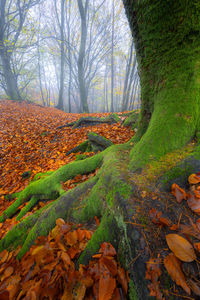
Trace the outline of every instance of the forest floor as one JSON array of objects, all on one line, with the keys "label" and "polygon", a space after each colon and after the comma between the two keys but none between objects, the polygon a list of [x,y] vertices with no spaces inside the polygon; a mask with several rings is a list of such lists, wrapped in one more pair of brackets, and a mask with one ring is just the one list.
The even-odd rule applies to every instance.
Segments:
[{"label": "forest floor", "polygon": [[[122,300],[126,299],[129,277],[117,260],[117,253],[111,244],[104,242],[101,246],[98,253],[94,255],[88,266],[80,265],[78,270],[76,264],[77,259],[86,246],[96,228],[99,224],[99,220],[96,216],[94,221],[87,225],[67,223],[62,219],[57,219],[55,228],[51,231],[47,237],[40,237],[20,261],[16,260],[19,248],[11,252],[5,250],[0,253],[0,300],[43,299],[79,300],[83,299],[110,300]],[[149,258],[144,262],[145,270],[142,274],[144,281],[148,280],[149,295],[153,296],[160,300],[169,299],[200,299],[200,188],[200,173],[189,175],[187,191],[174,184],[172,188],[172,193],[150,192],[146,190],[141,190],[137,198],[130,199],[131,210],[136,212],[128,222],[129,227],[139,229],[142,235],[140,241],[143,246],[130,264],[132,266],[136,265],[144,256]],[[0,215],[14,200],[8,200],[7,195],[23,190],[37,173],[44,173],[58,168],[76,159],[79,154],[74,152],[67,156],[67,152],[86,140],[88,132],[95,132],[109,139],[115,144],[125,143],[135,134],[130,128],[122,126],[123,117],[119,112],[120,122],[113,124],[102,124],[86,127],[75,128],[65,127],[58,129],[58,127],[77,120],[83,116],[88,116],[88,114],[68,114],[54,108],[46,108],[26,102],[21,103],[3,100],[0,103]],[[79,175],[74,178],[63,183],[63,188],[67,191],[96,174],[97,170],[89,175]],[[15,216],[0,224],[0,240],[18,222]],[[44,202],[39,202],[24,218],[44,206]],[[109,114],[89,114],[89,116],[103,117]],[[142,177],[143,186],[148,175],[148,173]],[[87,156],[93,156],[94,152],[88,152]],[[27,204],[24,203],[17,213]]]},{"label": "forest floor", "polygon": [[[80,267],[78,271],[74,270],[77,258],[84,249],[94,230],[99,224],[99,220],[95,217],[94,224],[86,227],[80,224],[65,223],[63,219],[58,219],[55,228],[50,233],[48,237],[41,237],[20,262],[15,259],[19,249],[9,253],[5,249],[0,255],[0,299],[77,299],[91,299],[95,296],[100,299],[121,299],[120,294],[127,293],[127,286],[128,276],[116,261],[116,251],[110,244],[104,243],[99,252],[90,263],[89,268]],[[87,139],[87,132],[95,132],[102,135],[116,144],[126,143],[135,133],[129,128],[122,127],[121,122],[113,124],[99,124],[92,126],[73,129],[70,127],[56,128],[70,122],[75,121],[84,116],[105,117],[110,113],[80,114],[66,113],[54,108],[43,107],[26,102],[19,103],[5,100],[1,100],[0,106],[0,215],[14,200],[7,200],[5,196],[23,190],[37,173],[43,173],[54,170],[76,159],[79,153],[72,153],[66,157],[67,152]],[[63,188],[67,190],[95,175],[95,172],[89,175],[77,176],[73,179],[63,183]],[[17,223],[15,216],[0,224],[0,240]],[[99,270],[104,271],[106,265],[110,271],[105,278],[99,276]],[[41,202],[24,217],[33,213],[46,204]],[[66,276],[69,284],[64,286]],[[88,156],[95,155],[91,151]],[[24,208],[25,204],[20,209]]]}]

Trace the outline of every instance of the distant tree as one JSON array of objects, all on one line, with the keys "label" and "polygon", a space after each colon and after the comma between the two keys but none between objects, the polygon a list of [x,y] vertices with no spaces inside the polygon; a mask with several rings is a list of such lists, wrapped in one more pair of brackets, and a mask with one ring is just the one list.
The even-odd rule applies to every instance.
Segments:
[{"label": "distant tree", "polygon": [[[19,75],[16,71],[16,66],[12,65],[13,56],[16,50],[19,46],[20,35],[22,34],[23,28],[29,9],[34,6],[40,2],[40,0],[27,0],[29,1],[21,0],[1,0],[0,5],[0,55],[1,71],[2,81],[4,84],[3,86],[7,95],[10,99],[17,100],[21,100],[21,96],[18,84],[19,79]],[[20,45],[21,49],[26,48],[29,43],[27,45],[23,44]]]}]

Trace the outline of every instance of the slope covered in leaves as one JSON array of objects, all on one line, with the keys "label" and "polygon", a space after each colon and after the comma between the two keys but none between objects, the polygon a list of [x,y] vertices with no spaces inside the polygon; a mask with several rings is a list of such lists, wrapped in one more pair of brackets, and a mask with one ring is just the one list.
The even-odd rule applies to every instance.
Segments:
[{"label": "slope covered in leaves", "polygon": [[[90,228],[85,229],[80,225],[68,224],[62,219],[56,220],[56,227],[49,233],[48,237],[39,237],[36,243],[23,258],[21,262],[15,260],[19,249],[9,253],[6,249],[0,253],[0,299],[95,299],[105,300],[114,299],[124,299],[128,286],[128,276],[116,261],[116,252],[110,243],[103,243],[98,254],[94,255],[88,266],[80,266],[78,271],[74,267],[79,256],[86,246],[99,222],[95,216],[96,224],[91,224]],[[0,163],[1,167],[0,180],[0,211],[4,210],[11,203],[5,199],[5,195],[22,190],[37,173],[56,169],[70,162],[76,158],[76,153],[66,157],[67,152],[82,142],[87,138],[87,132],[92,131],[102,135],[109,139],[114,143],[125,143],[133,135],[133,131],[123,127],[120,123],[112,125],[104,124],[74,129],[66,127],[59,131],[57,127],[76,120],[83,116],[79,114],[68,114],[53,108],[46,108],[24,102],[20,103],[8,101],[0,101]],[[96,171],[87,175],[79,175],[63,184],[63,188],[67,190],[74,187],[78,183],[82,182],[95,175]],[[17,222],[15,216],[0,224],[0,239],[4,236]],[[45,205],[40,202],[25,217]],[[108,114],[89,114],[101,117]],[[28,179],[24,174],[30,175]],[[21,210],[26,203],[20,207]]]},{"label": "slope covered in leaves", "polygon": [[[58,130],[57,127],[76,120],[87,114],[68,114],[54,108],[47,108],[25,102],[19,103],[5,100],[0,102],[0,192],[1,206],[4,201],[4,195],[22,190],[34,176],[39,172],[45,172],[51,170],[55,170],[61,166],[66,164],[75,159],[75,154],[72,153],[70,156],[65,156],[67,152],[87,139],[87,132],[92,131],[102,135],[109,139],[114,143],[123,143],[128,141],[134,132],[124,127],[119,123],[111,125],[107,124],[102,124],[93,126],[74,129],[68,127]],[[22,173],[30,171],[30,179],[23,178]],[[88,114],[91,116],[104,116],[109,114]],[[6,207],[0,208],[0,211]]]}]

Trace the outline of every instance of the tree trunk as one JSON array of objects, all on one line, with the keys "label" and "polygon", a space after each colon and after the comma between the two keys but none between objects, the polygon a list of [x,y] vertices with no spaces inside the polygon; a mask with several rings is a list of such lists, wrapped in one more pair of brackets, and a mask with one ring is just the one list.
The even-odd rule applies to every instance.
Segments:
[{"label": "tree trunk", "polygon": [[111,106],[110,111],[113,112],[114,112],[114,19],[115,11],[114,0],[112,2],[112,31],[111,48]]},{"label": "tree trunk", "polygon": [[132,40],[131,46],[129,52],[129,56],[126,67],[126,72],[124,81],[124,85],[122,101],[122,111],[128,110],[127,109],[126,103],[127,93],[128,82],[129,80],[131,67],[133,54],[134,45],[134,41]]},{"label": "tree trunk", "polygon": [[124,4],[135,41],[141,84],[141,92],[142,102],[140,124],[137,137],[142,137],[140,141],[131,153],[132,160],[131,167],[134,168],[143,167],[148,161],[157,159],[168,152],[183,146],[193,138],[199,126],[199,109],[200,93],[199,84],[200,72],[199,63],[200,51],[199,46],[200,40],[199,11],[200,9],[198,4],[188,0],[182,1],[149,1],[136,1],[124,0]]},{"label": "tree trunk", "polygon": [[[4,77],[6,84],[6,92],[9,99],[14,100],[20,100],[22,99],[17,85],[17,81],[16,77],[13,73],[10,62],[10,57],[6,52],[4,49],[0,49],[0,55],[2,63],[2,66]],[[2,48],[4,47],[3,45]]]},{"label": "tree trunk", "polygon": [[63,110],[64,110],[63,98],[64,86],[64,64],[65,60],[64,45],[64,18],[65,0],[62,0],[61,3],[61,15],[60,32],[60,40],[61,38],[60,45],[60,81],[60,85],[59,92],[58,103],[57,108]]},{"label": "tree trunk", "polygon": [[68,48],[68,52],[69,68],[69,74],[68,91],[68,112],[71,113],[71,90],[72,74],[72,64],[71,53],[71,49],[69,45],[70,45],[70,40],[71,32],[70,28],[71,12],[71,0],[69,0],[69,7],[67,22],[67,36]]},{"label": "tree trunk", "polygon": [[85,78],[84,65],[85,49],[86,47],[87,31],[86,17],[88,6],[89,0],[86,0],[85,6],[84,8],[82,0],[76,0],[78,1],[78,5],[81,18],[81,39],[79,52],[78,63],[78,78],[79,82],[80,98],[82,106],[83,112],[89,112],[89,110],[87,100],[87,92]]}]

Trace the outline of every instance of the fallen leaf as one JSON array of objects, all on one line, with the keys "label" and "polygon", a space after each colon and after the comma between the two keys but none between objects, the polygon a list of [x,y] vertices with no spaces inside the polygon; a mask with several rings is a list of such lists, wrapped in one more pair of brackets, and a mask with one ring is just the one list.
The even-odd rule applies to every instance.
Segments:
[{"label": "fallen leaf", "polygon": [[161,300],[162,298],[162,294],[159,287],[159,278],[161,275],[161,271],[160,264],[161,262],[159,258],[155,259],[151,258],[147,263],[147,268],[145,276],[145,279],[149,279],[151,282],[152,283],[148,284],[148,288],[150,289],[150,296],[154,296],[158,299]]},{"label": "fallen leaf", "polygon": [[181,203],[184,198],[186,201],[186,192],[175,183],[174,183],[171,188],[171,191],[174,196],[175,196],[178,203]]},{"label": "fallen leaf", "polygon": [[112,245],[109,243],[106,242],[102,243],[100,248],[99,253],[103,253],[103,255],[108,256],[114,256],[116,255],[116,251]]},{"label": "fallen leaf", "polygon": [[112,277],[111,277],[110,273],[105,271],[103,274],[101,274],[99,282],[99,300],[108,300],[112,299],[112,296],[114,291],[116,287],[116,280]]},{"label": "fallen leaf", "polygon": [[193,292],[195,294],[199,296],[200,296],[200,286],[199,282],[195,282],[195,281],[189,278],[188,278],[187,282],[189,286]]},{"label": "fallen leaf", "polygon": [[65,224],[65,222],[62,218],[58,218],[56,221],[56,225],[59,226],[61,226]]},{"label": "fallen leaf", "polygon": [[128,288],[128,284],[126,274],[124,269],[119,266],[117,272],[117,279],[119,283],[120,283],[125,294],[126,296],[127,294]]},{"label": "fallen leaf", "polygon": [[188,178],[189,185],[190,184],[195,184],[200,183],[200,176],[199,176],[196,174],[191,174]]},{"label": "fallen leaf", "polygon": [[187,203],[190,209],[195,212],[195,213],[200,214],[200,198],[198,198],[193,194],[190,192],[187,195]]},{"label": "fallen leaf", "polygon": [[172,252],[181,260],[185,262],[190,262],[196,259],[196,255],[192,246],[186,239],[181,236],[177,234],[167,234],[166,237],[167,243]]},{"label": "fallen leaf", "polygon": [[190,295],[191,293],[189,286],[187,285],[185,277],[183,272],[181,268],[181,264],[178,258],[172,253],[171,253],[165,258],[164,259],[164,264],[170,276],[176,283],[176,284],[180,286]]}]

